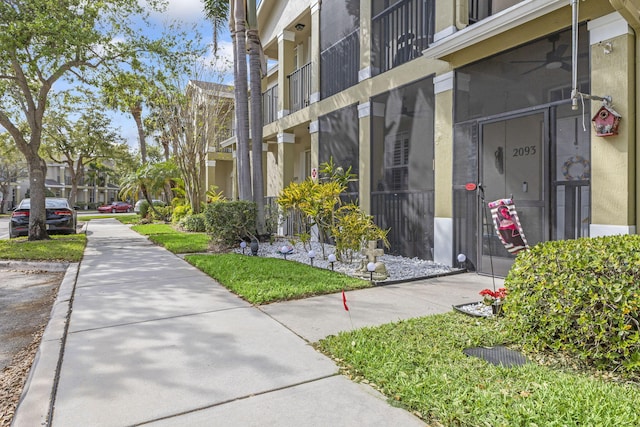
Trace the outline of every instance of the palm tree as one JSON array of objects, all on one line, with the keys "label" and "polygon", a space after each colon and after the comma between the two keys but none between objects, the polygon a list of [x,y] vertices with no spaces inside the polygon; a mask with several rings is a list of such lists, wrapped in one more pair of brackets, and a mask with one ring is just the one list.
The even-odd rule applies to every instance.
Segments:
[{"label": "palm tree", "polygon": [[212,22],[214,33],[214,50],[217,50],[217,38],[223,24],[228,17],[231,37],[234,48],[234,84],[236,127],[238,179],[239,196],[240,200],[251,200],[252,196],[249,157],[249,127],[248,104],[248,93],[246,55],[246,12],[243,0],[204,0],[204,9],[206,17]]},{"label": "palm tree", "polygon": [[249,0],[247,3],[248,8],[247,12],[248,24],[247,38],[249,43],[249,55],[250,59],[249,66],[251,97],[251,124],[252,146],[253,172],[253,199],[256,204],[257,210],[256,226],[258,235],[265,235],[264,190],[262,159],[262,139],[263,131],[262,124],[263,120],[261,88],[261,79],[266,73],[266,65],[262,59],[262,48],[258,33],[256,2],[255,0]]},{"label": "palm tree", "polygon": [[[229,24],[234,50],[234,76],[235,112],[236,116],[238,156],[239,198],[243,200],[253,199],[257,206],[257,214],[256,227],[259,235],[263,235],[265,231],[264,194],[264,180],[262,162],[262,115],[261,78],[266,72],[266,65],[262,59],[262,48],[258,34],[256,0],[248,0],[246,10],[244,1],[204,0],[205,12],[207,18],[213,23],[213,31],[214,51],[217,51],[219,33],[230,9],[233,11]],[[253,172],[253,184],[251,187],[251,179],[249,161],[249,124],[247,74],[245,56],[246,49],[245,40],[248,40],[250,61],[249,67],[251,91],[251,121]],[[245,36],[245,24],[248,20],[248,29]]]}]

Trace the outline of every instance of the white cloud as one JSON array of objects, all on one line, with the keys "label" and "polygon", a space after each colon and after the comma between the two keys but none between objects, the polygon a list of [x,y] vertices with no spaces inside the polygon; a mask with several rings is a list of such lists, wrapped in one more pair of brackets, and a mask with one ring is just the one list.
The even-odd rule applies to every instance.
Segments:
[{"label": "white cloud", "polygon": [[167,10],[161,14],[162,19],[175,19],[191,23],[199,23],[205,19],[203,9],[203,4],[202,0],[168,0]]}]

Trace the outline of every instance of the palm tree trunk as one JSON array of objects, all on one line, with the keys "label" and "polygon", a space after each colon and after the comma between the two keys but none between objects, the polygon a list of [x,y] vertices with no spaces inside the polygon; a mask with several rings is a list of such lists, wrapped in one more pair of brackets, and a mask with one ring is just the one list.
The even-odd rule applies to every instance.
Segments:
[{"label": "palm tree trunk", "polygon": [[239,196],[240,200],[252,200],[251,183],[251,176],[249,158],[249,125],[248,102],[247,67],[246,60],[246,34],[245,19],[246,13],[243,0],[235,0],[233,10],[235,32],[234,33],[235,46],[234,53],[235,75],[235,103],[236,123],[237,157]]},{"label": "palm tree trunk", "polygon": [[147,161],[147,156],[145,134],[144,129],[141,117],[142,108],[139,104],[132,108],[131,109],[131,113],[137,126],[139,143],[141,158],[142,163],[145,164]]},{"label": "palm tree trunk", "polygon": [[248,32],[250,64],[249,72],[250,76],[251,100],[251,121],[253,181],[253,199],[257,206],[256,228],[259,236],[266,234],[264,203],[264,180],[263,175],[262,152],[263,119],[262,106],[261,66],[260,51],[261,47],[259,38],[257,33],[257,29],[251,28]]}]

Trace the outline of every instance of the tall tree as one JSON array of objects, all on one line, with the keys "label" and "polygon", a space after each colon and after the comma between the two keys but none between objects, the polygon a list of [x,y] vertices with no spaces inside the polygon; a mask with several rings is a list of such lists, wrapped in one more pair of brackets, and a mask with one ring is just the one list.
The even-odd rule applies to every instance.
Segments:
[{"label": "tall tree", "polygon": [[151,98],[156,91],[154,86],[155,82],[149,80],[144,76],[137,73],[125,71],[121,72],[118,70],[102,83],[102,89],[107,105],[114,109],[131,114],[136,126],[138,137],[139,150],[142,162],[147,163],[147,155],[146,134],[142,116],[143,108],[143,102]]},{"label": "tall tree", "polygon": [[76,119],[70,119],[70,115],[64,106],[61,110],[51,111],[45,120],[45,129],[43,135],[43,146],[45,157],[57,163],[64,164],[69,172],[71,188],[68,198],[71,205],[76,205],[78,184],[84,175],[85,167],[89,164],[101,160],[121,158],[128,151],[128,147],[117,131],[111,127],[111,121],[105,114],[94,108],[88,108]]},{"label": "tall tree", "polygon": [[201,209],[200,204],[205,201],[206,189],[203,185],[208,149],[225,137],[233,110],[233,88],[215,82],[192,80],[188,82],[175,81],[174,87],[165,89],[164,103],[154,105],[157,136],[162,142],[173,146],[173,159],[181,172],[186,194],[193,212],[198,213]]},{"label": "tall tree", "polygon": [[262,155],[263,117],[262,92],[262,78],[267,72],[258,31],[256,0],[247,0],[247,13],[248,23],[247,38],[249,46],[249,67],[251,102],[251,121],[252,157],[253,199],[257,206],[256,225],[258,235],[264,235],[266,231],[264,201],[264,185]]},{"label": "tall tree", "polygon": [[[47,239],[45,211],[45,189],[46,163],[39,153],[42,139],[43,121],[49,98],[55,84],[64,78],[81,77],[86,70],[97,68],[117,58],[131,57],[133,52],[141,47],[132,37],[136,34],[132,30],[127,39],[117,38],[132,16],[139,16],[144,13],[137,0],[107,0],[96,2],[81,0],[54,1],[48,0],[13,0],[0,2],[0,124],[12,137],[17,147],[24,155],[28,165],[31,203],[31,211],[29,227],[29,240]],[[28,130],[22,130],[17,124],[21,121],[27,122]],[[151,0],[146,3],[153,7],[157,5],[157,1]]]},{"label": "tall tree", "polygon": [[221,23],[228,19],[233,48],[235,109],[236,125],[237,155],[236,154],[238,182],[238,195],[241,200],[252,200],[251,175],[249,156],[249,122],[247,66],[246,59],[246,9],[244,0],[204,0],[204,8],[206,17],[213,23],[214,33],[214,40],[217,40],[217,32],[222,28]]},{"label": "tall tree", "polygon": [[233,26],[231,37],[235,41],[234,58],[235,80],[234,78],[235,101],[236,127],[238,180],[239,196],[240,200],[252,200],[251,176],[249,156],[249,118],[248,95],[248,79],[246,55],[246,12],[245,5],[243,0],[235,0],[232,6],[233,18],[232,22]]}]

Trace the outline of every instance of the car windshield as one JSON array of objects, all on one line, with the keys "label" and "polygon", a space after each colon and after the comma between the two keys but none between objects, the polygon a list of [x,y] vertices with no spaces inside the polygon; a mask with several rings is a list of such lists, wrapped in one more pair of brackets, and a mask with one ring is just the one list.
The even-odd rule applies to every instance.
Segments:
[{"label": "car windshield", "polygon": [[[66,199],[59,199],[45,198],[45,205],[47,209],[66,208],[70,208]],[[30,199],[25,199],[19,204],[19,209],[30,209]]]}]

